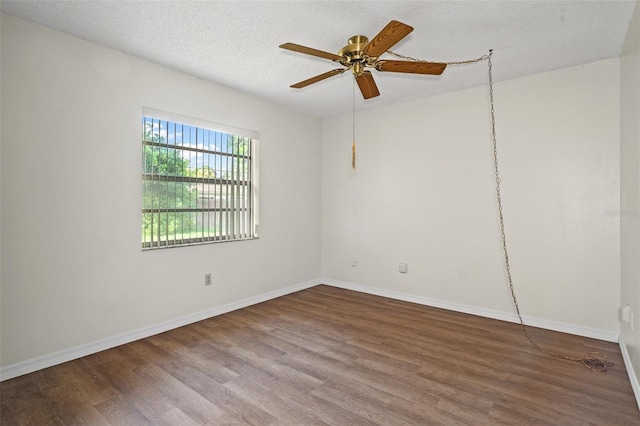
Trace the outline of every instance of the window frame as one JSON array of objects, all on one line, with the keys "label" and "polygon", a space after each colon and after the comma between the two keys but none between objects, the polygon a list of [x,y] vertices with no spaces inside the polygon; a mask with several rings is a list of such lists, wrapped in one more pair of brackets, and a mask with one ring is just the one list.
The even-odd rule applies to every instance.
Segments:
[{"label": "window frame", "polygon": [[[259,140],[258,132],[215,123],[205,120],[145,107],[143,107],[140,123],[142,127],[141,148],[142,187],[141,202],[141,247],[143,251],[168,248],[258,239],[259,219],[259,156],[258,152]],[[225,151],[217,149],[211,150],[199,145],[193,146],[191,139],[186,146],[183,139],[181,144],[146,139],[146,118],[159,122],[194,128],[196,132],[213,132],[217,135],[227,135],[226,144],[231,140],[248,145],[248,152],[240,153]],[[189,152],[189,162],[193,152],[196,156],[196,168],[189,167],[188,176],[184,171],[180,174],[173,174],[149,171],[146,163],[148,147],[159,150],[174,151],[174,159],[178,152],[182,160],[185,152]],[[174,200],[174,207],[161,206],[159,184],[153,191],[157,189],[158,193],[148,192],[149,182],[166,183],[167,189],[172,184],[191,185],[189,192],[194,191],[196,206],[177,207],[178,202]],[[201,236],[192,236],[191,225],[186,239],[184,227],[172,236],[169,231],[169,215],[173,215],[173,221],[177,220],[175,215],[194,214],[202,214]],[[206,177],[203,165],[201,176],[198,176],[197,155],[208,155],[220,160],[225,157],[227,168],[231,159],[232,169],[216,169],[214,164],[214,177]],[[245,174],[241,178],[238,170],[233,171],[233,164],[239,165],[241,161],[248,162]],[[145,215],[151,215],[151,232],[148,239],[145,231]],[[145,197],[149,194],[152,200],[158,199],[158,207],[146,205]],[[214,197],[204,198],[201,195],[207,187],[207,194],[210,187],[214,187]],[[158,235],[154,235],[153,217],[157,217]],[[214,234],[209,227],[211,214],[214,217]],[[162,232],[162,214],[166,222],[167,232]],[[204,214],[208,215],[206,233],[205,231]],[[196,232],[198,232],[197,216],[195,216]],[[215,217],[219,219],[215,229]],[[215,176],[219,170],[222,176]],[[225,193],[225,200],[220,194]],[[212,198],[214,207],[210,205]]]}]

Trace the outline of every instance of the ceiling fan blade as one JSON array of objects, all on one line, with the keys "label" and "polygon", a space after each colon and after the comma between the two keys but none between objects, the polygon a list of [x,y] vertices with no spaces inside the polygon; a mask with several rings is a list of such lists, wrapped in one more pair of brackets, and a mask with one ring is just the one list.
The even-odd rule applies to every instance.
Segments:
[{"label": "ceiling fan blade", "polygon": [[447,64],[443,63],[423,62],[392,60],[384,60],[375,62],[375,68],[379,71],[388,72],[411,73],[419,74],[440,75],[446,68]]},{"label": "ceiling fan blade", "polygon": [[328,59],[334,61],[339,61],[343,59],[342,57],[335,54],[330,53],[300,45],[292,43],[284,43],[278,47],[285,49],[301,53],[323,58]]},{"label": "ceiling fan blade", "polygon": [[300,82],[290,86],[292,88],[302,88],[330,77],[336,75],[341,74],[347,70],[347,68],[341,68],[339,69],[335,69],[316,76],[306,80]]},{"label": "ceiling fan blade", "polygon": [[359,76],[355,77],[359,87],[364,99],[372,98],[380,95],[376,84],[370,71],[365,71]]},{"label": "ceiling fan blade", "polygon": [[413,27],[409,26],[398,21],[392,20],[389,24],[378,33],[363,49],[363,53],[371,57],[378,57],[413,31]]}]

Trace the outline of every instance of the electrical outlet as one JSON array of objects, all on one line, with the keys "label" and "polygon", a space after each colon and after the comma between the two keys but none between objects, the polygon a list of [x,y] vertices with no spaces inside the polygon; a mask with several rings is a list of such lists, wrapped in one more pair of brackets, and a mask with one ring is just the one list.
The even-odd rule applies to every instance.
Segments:
[{"label": "electrical outlet", "polygon": [[408,269],[408,267],[406,263],[400,263],[399,266],[399,272],[402,273],[407,273]]},{"label": "electrical outlet", "polygon": [[357,267],[358,265],[357,259],[356,258],[352,258],[351,261],[351,266],[353,267]]},{"label": "electrical outlet", "polygon": [[211,273],[206,273],[205,276],[205,286],[210,286],[212,284],[212,280]]}]

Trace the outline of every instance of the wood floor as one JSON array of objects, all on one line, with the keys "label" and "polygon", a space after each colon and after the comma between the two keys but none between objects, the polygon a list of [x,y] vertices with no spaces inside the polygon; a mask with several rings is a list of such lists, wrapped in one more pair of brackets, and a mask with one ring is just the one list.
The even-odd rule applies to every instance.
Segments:
[{"label": "wood floor", "polygon": [[489,424],[538,425],[640,425],[640,415],[617,344],[531,328],[531,334],[547,349],[581,356],[587,351],[604,350],[615,365],[603,373],[593,372],[578,364],[545,357],[532,348],[517,325],[324,286],[319,286],[0,383],[1,425],[244,425],[485,425]]}]

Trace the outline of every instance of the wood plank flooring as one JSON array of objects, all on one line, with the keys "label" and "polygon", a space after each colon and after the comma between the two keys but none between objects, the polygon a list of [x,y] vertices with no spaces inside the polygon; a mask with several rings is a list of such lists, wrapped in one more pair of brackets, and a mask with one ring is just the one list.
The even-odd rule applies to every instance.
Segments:
[{"label": "wood plank flooring", "polygon": [[593,372],[576,363],[548,358],[530,346],[519,325],[413,304],[322,285],[0,383],[0,424],[5,425],[432,425],[485,425],[489,424],[538,425],[640,425],[640,415],[617,344],[531,328],[531,333],[543,348],[582,357],[586,351],[603,350],[615,364],[606,373]]}]

